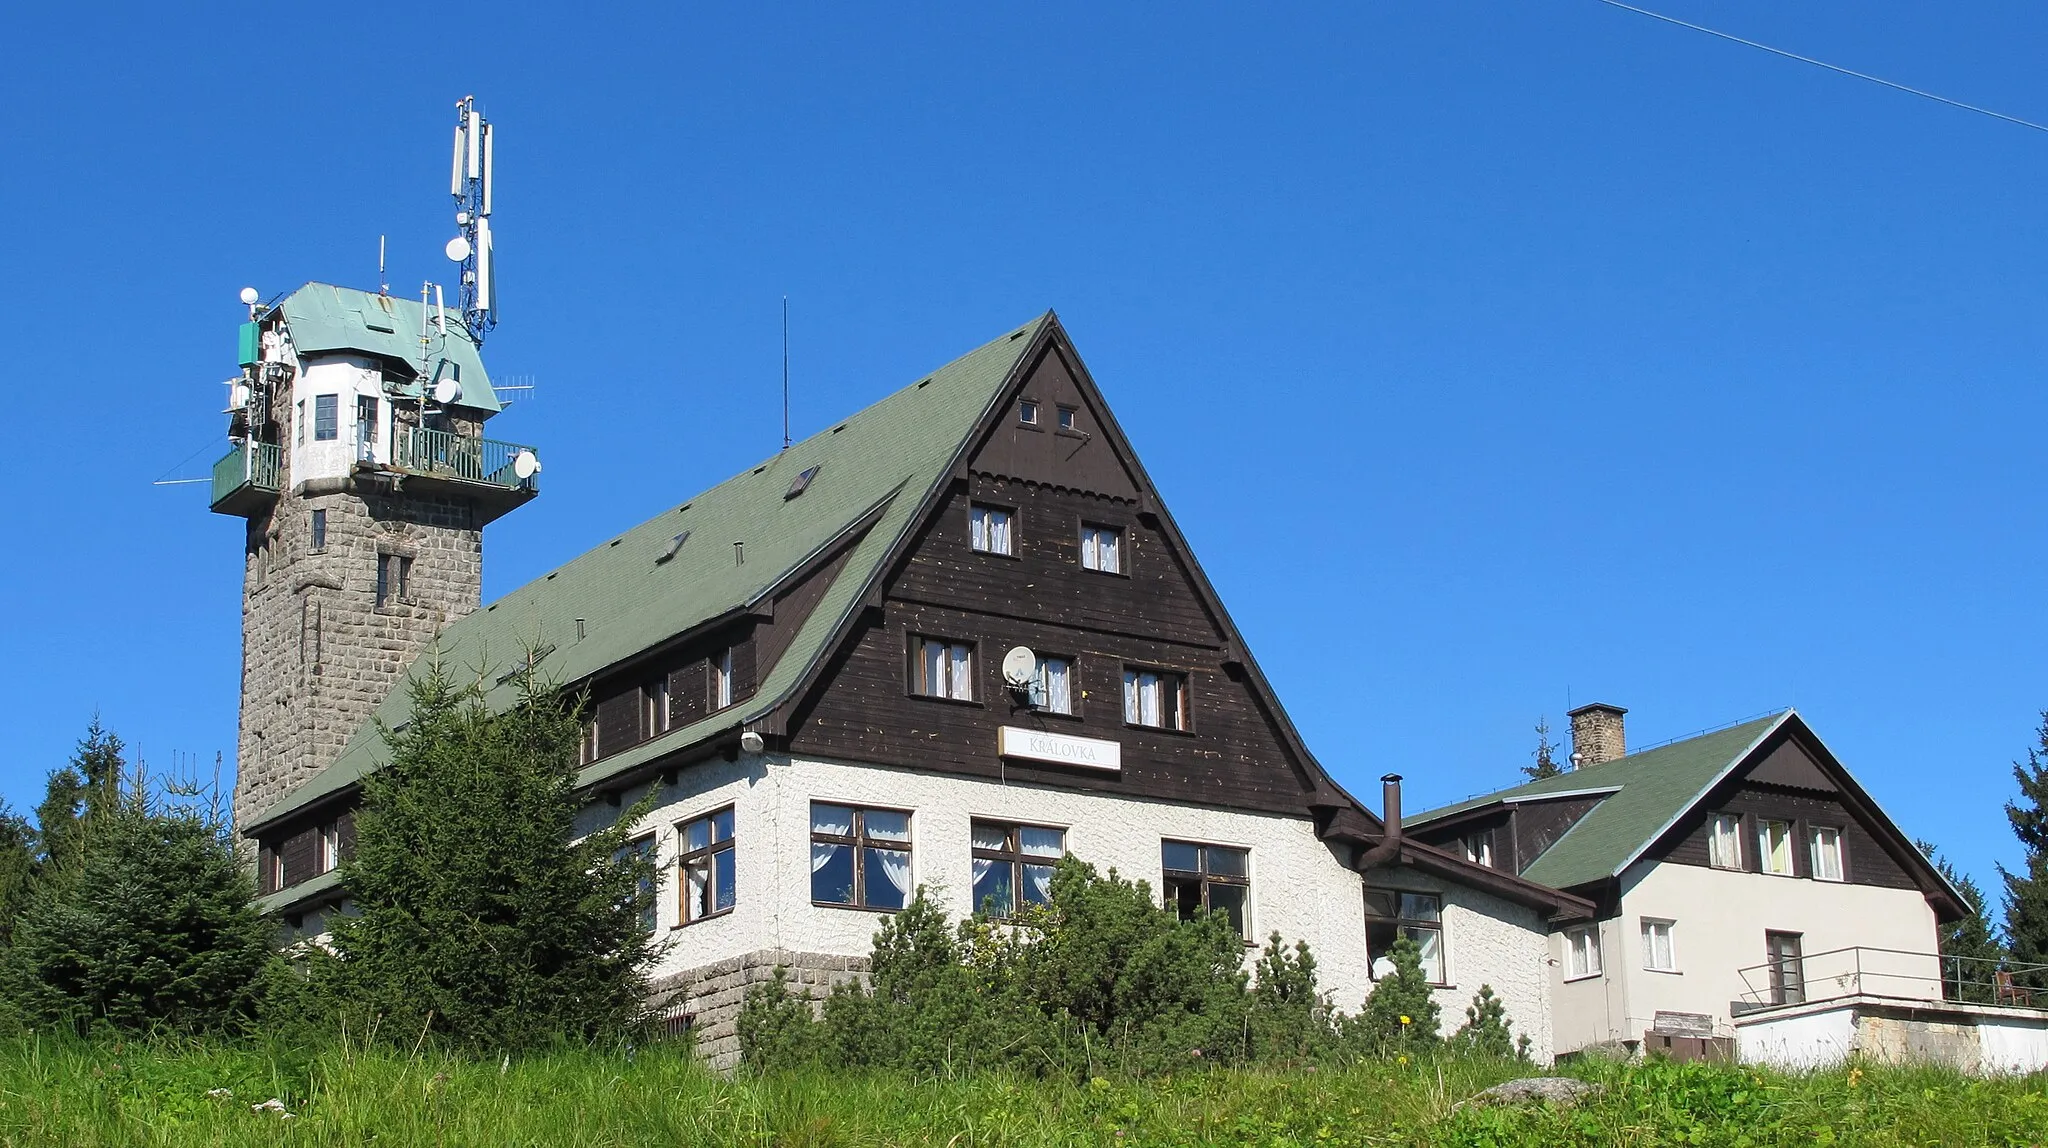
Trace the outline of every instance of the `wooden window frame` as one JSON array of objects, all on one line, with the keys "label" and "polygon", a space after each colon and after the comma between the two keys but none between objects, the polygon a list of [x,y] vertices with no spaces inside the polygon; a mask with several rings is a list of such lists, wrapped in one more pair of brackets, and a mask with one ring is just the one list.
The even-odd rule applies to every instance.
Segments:
[{"label": "wooden window frame", "polygon": [[[996,503],[970,499],[968,529],[970,549],[974,553],[1014,559],[1019,558],[1018,524],[1020,516],[1017,508]],[[975,512],[998,512],[1008,517],[1005,535],[1010,547],[1005,550],[997,550],[975,545]]]},{"label": "wooden window frame", "polygon": [[[1130,529],[1122,525],[1079,518],[1075,537],[1077,541],[1077,559],[1082,569],[1091,573],[1114,577],[1130,578],[1131,558],[1129,542]],[[1116,540],[1117,568],[1112,570],[1088,563],[1088,536],[1091,531],[1112,533]]]},{"label": "wooden window frame", "polygon": [[588,765],[600,759],[598,736],[598,723],[596,707],[593,703],[588,715],[583,722],[579,739],[579,764]]},{"label": "wooden window frame", "polygon": [[1057,431],[1072,435],[1086,435],[1078,426],[1079,406],[1055,403],[1056,414],[1054,427]]},{"label": "wooden window frame", "polygon": [[411,556],[395,551],[379,551],[377,558],[375,590],[375,607],[382,609],[411,602],[410,587],[410,570],[413,560]]},{"label": "wooden window frame", "polygon": [[[1013,902],[1008,913],[991,915],[993,919],[1004,920],[1015,919],[1021,915],[1026,866],[1049,867],[1068,854],[1066,839],[1068,828],[993,818],[975,817],[970,822],[970,853],[973,860],[985,860],[1009,866]],[[1021,840],[1024,829],[1032,829],[1060,834],[1060,858],[1024,852]],[[1002,829],[1006,841],[1001,848],[987,848],[974,844],[976,831],[984,828]],[[978,915],[983,913],[983,905],[976,903],[970,906],[970,913]],[[973,889],[972,869],[970,865],[970,897]]]},{"label": "wooden window frame", "polygon": [[[1119,712],[1125,728],[1181,734],[1194,734],[1190,676],[1185,670],[1138,663],[1125,663],[1122,667],[1119,684],[1122,694],[1119,700]],[[1176,695],[1179,723],[1155,725],[1133,720],[1133,691],[1140,683],[1133,675],[1155,675],[1163,681],[1170,679],[1176,684]],[[1141,713],[1142,707],[1136,709]]]},{"label": "wooden window frame", "polygon": [[[1211,890],[1216,884],[1244,889],[1240,927],[1241,936],[1247,946],[1254,945],[1255,927],[1253,920],[1252,885],[1252,851],[1250,847],[1176,838],[1161,838],[1162,899],[1168,909],[1178,912],[1178,900],[1172,896],[1173,883],[1192,881],[1198,886],[1202,910],[1216,911],[1211,902]],[[1212,849],[1243,855],[1243,876],[1213,873],[1209,855]],[[1190,870],[1168,867],[1165,860],[1166,849],[1171,846],[1196,848],[1198,869]]]},{"label": "wooden window frame", "polygon": [[[821,804],[850,810],[852,814],[851,835],[843,836],[818,832],[813,811],[809,839],[811,845],[826,844],[850,848],[854,868],[850,902],[822,901],[816,899],[814,886],[812,906],[884,913],[901,912],[916,895],[915,856],[915,817],[914,810],[818,799],[809,802],[812,809]],[[908,861],[910,869],[910,888],[902,891],[904,905],[895,907],[869,904],[866,850],[901,852]],[[901,841],[871,837],[866,830],[866,818],[871,813],[897,814],[904,817],[909,840]]]},{"label": "wooden window frame", "polygon": [[1464,858],[1469,863],[1484,866],[1490,868],[1494,867],[1493,852],[1493,830],[1478,830],[1461,836],[1460,843]]},{"label": "wooden window frame", "polygon": [[650,739],[666,733],[672,728],[672,708],[669,693],[669,677],[665,672],[648,680],[641,686],[641,718],[643,739]]},{"label": "wooden window frame", "polygon": [[[1755,828],[1752,836],[1755,841],[1757,850],[1757,871],[1765,875],[1788,877],[1798,877],[1798,863],[1796,843],[1799,836],[1795,819],[1770,817],[1758,817],[1754,819]],[[1785,839],[1785,868],[1781,870],[1772,868],[1766,838],[1767,826],[1783,826]]]},{"label": "wooden window frame", "polygon": [[[314,399],[314,420],[313,438],[315,442],[339,441],[339,392],[326,394],[315,394]],[[325,417],[328,423],[324,432],[321,424],[323,416],[321,408],[324,401],[328,408]]]},{"label": "wooden window frame", "polygon": [[[689,872],[694,863],[702,863],[706,870],[706,886],[715,907],[720,873],[736,863],[737,822],[735,805],[727,805],[678,823],[676,827],[679,854],[677,862],[679,909],[677,929],[732,914],[736,909],[738,900],[736,874],[734,870],[733,902],[723,908],[715,908],[701,914],[693,912],[690,893]],[[690,827],[701,823],[706,825],[704,846],[695,850],[688,847]],[[727,836],[721,839],[715,836],[718,819],[723,814],[729,819],[731,827]]]},{"label": "wooden window frame", "polygon": [[[1744,817],[1739,813],[1717,812],[1710,815],[1707,820],[1707,862],[1709,868],[1725,871],[1745,871],[1747,867],[1744,856]],[[1731,836],[1734,856],[1729,864],[1715,861],[1715,844],[1718,824],[1725,819],[1733,822],[1733,830]]]},{"label": "wooden window frame", "polygon": [[644,852],[657,862],[654,873],[650,874],[644,887],[648,895],[648,904],[643,911],[646,915],[640,927],[644,935],[653,936],[659,928],[658,868],[658,843],[654,832],[651,831],[633,836],[612,855],[615,863],[637,852]]},{"label": "wooden window frame", "polygon": [[315,832],[315,876],[330,872],[340,867],[340,838],[338,821],[329,821],[319,825]]},{"label": "wooden window frame", "polygon": [[[910,695],[923,700],[975,706],[982,706],[979,676],[980,672],[978,643],[967,640],[913,632],[909,635],[908,652],[908,683]],[[946,647],[945,667],[953,666],[952,650],[957,647],[967,650],[966,678],[969,697],[960,697],[952,694],[930,692],[926,678],[925,653],[927,644],[937,644]],[[949,670],[946,676],[950,680],[952,676]]]},{"label": "wooden window frame", "polygon": [[312,508],[309,518],[308,552],[316,554],[325,553],[327,541],[327,508]]},{"label": "wooden window frame", "polygon": [[1016,405],[1017,425],[1043,430],[1042,413],[1043,404],[1036,399],[1020,396]]},{"label": "wooden window frame", "polygon": [[[1369,935],[1374,925],[1394,928],[1396,939],[1413,932],[1428,931],[1436,934],[1439,977],[1432,977],[1429,982],[1432,986],[1447,987],[1449,970],[1448,938],[1443,917],[1444,897],[1442,891],[1407,888],[1365,888],[1364,918],[1368,935],[1368,979],[1374,980],[1371,969],[1374,959],[1371,954]],[[1429,898],[1435,902],[1435,918],[1403,915],[1401,911],[1404,897]],[[1373,912],[1372,900],[1374,893],[1394,898],[1392,914]]]},{"label": "wooden window frame", "polygon": [[[1081,710],[1082,692],[1078,684],[1080,658],[1070,654],[1041,652],[1035,683],[1046,697],[1048,704],[1034,709],[1033,713],[1061,719],[1078,721],[1082,718]],[[1045,682],[1045,664],[1052,661],[1063,662],[1067,668],[1068,699],[1069,708],[1065,711],[1050,708],[1051,693]]]},{"label": "wooden window frame", "polygon": [[[1844,826],[1807,823],[1804,827],[1804,834],[1807,844],[1807,861],[1809,874],[1814,880],[1834,884],[1849,883],[1849,870]],[[1836,876],[1822,876],[1821,868],[1817,863],[1819,859],[1819,836],[1822,832],[1834,834],[1833,851],[1835,860]]]},{"label": "wooden window frame", "polygon": [[[1773,1005],[1802,1004],[1806,1001],[1804,974],[1803,933],[1784,930],[1765,930],[1767,986]],[[1789,940],[1791,951],[1789,958],[1779,955],[1773,942],[1781,938]]]},{"label": "wooden window frame", "polygon": [[730,707],[743,699],[736,696],[737,692],[733,687],[733,646],[727,645],[712,652],[707,659],[707,713],[714,713]]}]

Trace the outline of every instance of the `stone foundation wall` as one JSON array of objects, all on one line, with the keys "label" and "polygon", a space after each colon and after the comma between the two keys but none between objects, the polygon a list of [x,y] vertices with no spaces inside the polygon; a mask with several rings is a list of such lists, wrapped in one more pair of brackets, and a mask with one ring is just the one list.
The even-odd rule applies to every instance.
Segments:
[{"label": "stone foundation wall", "polygon": [[763,949],[663,977],[651,987],[664,1015],[673,1022],[687,1024],[695,1035],[698,1053],[716,1069],[729,1070],[739,1063],[736,1021],[747,991],[754,985],[772,980],[776,967],[785,969],[790,992],[820,1001],[838,984],[865,978],[866,958]]}]

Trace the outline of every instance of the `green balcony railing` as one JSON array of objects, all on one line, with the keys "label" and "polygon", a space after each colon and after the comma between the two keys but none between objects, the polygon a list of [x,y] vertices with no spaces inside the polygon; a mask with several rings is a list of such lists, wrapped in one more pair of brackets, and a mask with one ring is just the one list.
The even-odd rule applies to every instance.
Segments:
[{"label": "green balcony railing", "polygon": [[417,474],[449,478],[511,490],[537,491],[537,475],[519,476],[515,467],[521,453],[531,454],[531,448],[518,444],[467,436],[428,428],[408,427],[395,436],[393,462],[398,469]]},{"label": "green balcony railing", "polygon": [[246,497],[252,493],[275,494],[280,489],[281,469],[281,450],[277,444],[256,442],[237,446],[215,464],[212,474],[212,505],[216,508],[238,495]]}]

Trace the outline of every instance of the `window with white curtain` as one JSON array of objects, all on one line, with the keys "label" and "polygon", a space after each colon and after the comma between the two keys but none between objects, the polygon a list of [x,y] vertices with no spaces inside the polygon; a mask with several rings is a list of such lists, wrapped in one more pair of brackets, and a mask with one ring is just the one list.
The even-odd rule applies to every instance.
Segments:
[{"label": "window with white curtain", "polygon": [[1641,922],[1644,968],[1655,971],[1677,972],[1674,943],[1674,921],[1642,917]]},{"label": "window with white curtain", "polygon": [[709,693],[708,702],[713,711],[730,706],[734,701],[734,682],[733,651],[731,647],[725,647],[709,657]]},{"label": "window with white curtain", "polygon": [[1124,719],[1127,724],[1180,730],[1188,729],[1185,675],[1158,670],[1127,668],[1124,673]]},{"label": "window with white curtain", "polygon": [[1829,881],[1844,881],[1844,871],[1841,829],[1815,826],[1809,828],[1810,873],[1815,879]]},{"label": "window with white curtain", "polygon": [[811,807],[811,883],[813,903],[882,910],[899,910],[907,903],[912,893],[910,817],[909,812],[815,803]]},{"label": "window with white curtain", "polygon": [[1600,976],[1602,971],[1598,925],[1587,925],[1568,929],[1564,933],[1566,956],[1566,980]]},{"label": "window with white curtain", "polygon": [[1492,844],[1492,831],[1481,831],[1463,836],[1462,840],[1463,852],[1466,860],[1471,863],[1491,867],[1493,863]]},{"label": "window with white curtain", "polygon": [[973,911],[1000,918],[1014,917],[1022,906],[1050,904],[1050,889],[1055,863],[1066,854],[1064,829],[976,820],[972,822],[972,879]]},{"label": "window with white curtain", "polygon": [[973,677],[973,648],[970,644],[935,638],[920,638],[918,642],[918,651],[915,668],[914,691],[922,696],[967,701],[974,700]]},{"label": "window with white curtain", "polygon": [[1013,524],[1014,514],[1010,509],[978,504],[970,506],[970,542],[974,551],[1014,556]]},{"label": "window with white curtain", "polygon": [[1043,699],[1042,710],[1049,712],[1067,715],[1073,714],[1073,663],[1068,657],[1040,657],[1037,674]]},{"label": "window with white curtain", "polygon": [[1740,816],[1733,814],[1718,814],[1713,817],[1710,828],[1708,847],[1710,865],[1717,868],[1732,869],[1743,869],[1740,838]]},{"label": "window with white curtain", "polygon": [[1082,523],[1081,532],[1081,564],[1086,569],[1109,573],[1119,573],[1123,571],[1121,539],[1122,532],[1119,528],[1097,524]]},{"label": "window with white curtain", "polygon": [[1757,825],[1758,852],[1762,871],[1769,874],[1788,875],[1794,874],[1793,865],[1790,822],[1775,820],[1758,820]]},{"label": "window with white curtain", "polygon": [[1391,955],[1395,942],[1404,936],[1416,945],[1420,966],[1426,978],[1433,984],[1446,984],[1441,898],[1439,894],[1385,889],[1369,889],[1364,892],[1369,974],[1376,981],[1395,971]]},{"label": "window with white curtain", "polygon": [[685,925],[730,911],[736,905],[736,885],[734,827],[734,810],[729,807],[686,823],[678,827],[683,901],[681,920]]}]

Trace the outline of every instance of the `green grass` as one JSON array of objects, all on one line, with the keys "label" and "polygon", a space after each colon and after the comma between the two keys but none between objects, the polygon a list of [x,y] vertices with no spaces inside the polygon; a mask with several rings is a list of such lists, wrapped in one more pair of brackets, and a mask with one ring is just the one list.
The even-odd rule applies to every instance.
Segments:
[{"label": "green grass", "polygon": [[[1168,1080],[1058,1084],[987,1076],[915,1081],[878,1075],[830,1074],[725,1079],[666,1049],[616,1055],[579,1051],[507,1062],[424,1054],[277,1053],[226,1044],[90,1044],[29,1038],[0,1043],[0,1144],[13,1145],[935,1145],[1066,1145],[2039,1144],[2048,1143],[2048,1084],[2040,1078],[1978,1081],[1931,1069],[1858,1069],[1799,1076],[1669,1064],[1587,1066],[1578,1072],[1608,1087],[1602,1098],[1576,1111],[1449,1109],[1473,1091],[1523,1073],[1513,1064],[1486,1062],[1387,1062],[1319,1072],[1195,1072]],[[291,1117],[250,1108],[276,1096]]]}]

